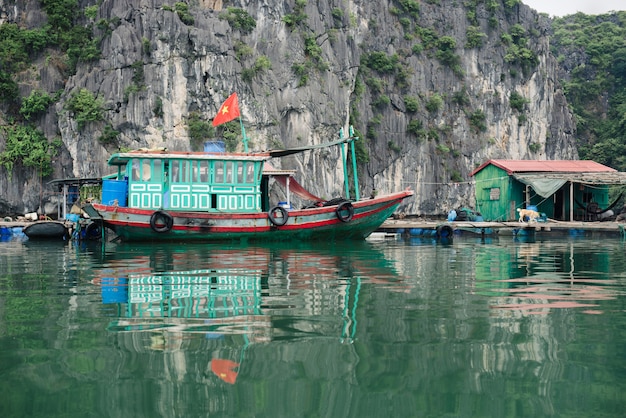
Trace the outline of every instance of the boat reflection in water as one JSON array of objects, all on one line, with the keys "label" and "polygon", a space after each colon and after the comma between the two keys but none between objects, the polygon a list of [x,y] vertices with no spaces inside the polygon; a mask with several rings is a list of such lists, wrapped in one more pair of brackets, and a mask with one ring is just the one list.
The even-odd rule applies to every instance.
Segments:
[{"label": "boat reflection in water", "polygon": [[[348,251],[335,247],[251,246],[222,247],[202,245],[179,247],[168,245],[144,248],[122,244],[114,252],[106,254],[109,268],[101,272],[95,282],[100,285],[103,303],[116,305],[118,318],[109,324],[108,330],[115,333],[126,333],[125,344],[132,344],[134,350],[142,346],[146,349],[168,352],[200,350],[211,355],[207,369],[225,382],[234,384],[244,360],[246,351],[251,344],[267,343],[275,339],[288,339],[314,335],[338,337],[341,342],[352,342],[356,328],[356,305],[363,276],[402,289],[403,285],[382,254],[373,250],[367,243],[362,243]],[[303,319],[285,321],[295,315]],[[310,320],[320,315],[324,320]],[[192,265],[203,268],[189,269]],[[345,278],[337,282],[337,276]],[[336,287],[330,293],[328,287]],[[330,277],[336,280],[326,281]]]},{"label": "boat reflection in water", "polygon": [[[125,302],[124,318],[112,322],[108,330],[119,332],[140,332],[145,331],[151,333],[151,348],[160,350],[180,348],[184,339],[183,335],[192,333],[203,334],[208,341],[214,340],[220,342],[229,334],[231,341],[240,340],[237,344],[242,346],[239,359],[227,358],[232,354],[230,349],[219,347],[210,363],[211,371],[227,383],[235,383],[245,349],[250,342],[269,341],[270,319],[261,313],[261,287],[262,275],[260,271],[244,270],[238,272],[214,270],[189,270],[191,271],[171,272],[154,275],[129,275],[127,283],[122,279],[113,283],[102,283],[103,301]],[[109,298],[110,293],[126,297],[128,301],[121,301],[116,298]]]}]

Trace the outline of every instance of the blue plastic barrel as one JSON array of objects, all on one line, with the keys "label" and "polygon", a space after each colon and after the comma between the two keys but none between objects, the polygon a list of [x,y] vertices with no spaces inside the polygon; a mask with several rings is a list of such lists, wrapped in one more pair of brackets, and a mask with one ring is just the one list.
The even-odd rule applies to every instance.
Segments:
[{"label": "blue plastic barrel", "polygon": [[208,142],[204,142],[204,152],[209,153],[224,153],[225,151],[225,145],[224,141],[206,141]]},{"label": "blue plastic barrel", "polygon": [[67,200],[67,204],[71,204],[70,205],[74,203],[78,200],[79,196],[79,190],[78,186],[69,186],[68,191]]},{"label": "blue plastic barrel", "polygon": [[116,205],[122,207],[127,207],[127,191],[128,185],[126,181],[120,180],[103,180],[102,187],[102,203],[106,205]]}]

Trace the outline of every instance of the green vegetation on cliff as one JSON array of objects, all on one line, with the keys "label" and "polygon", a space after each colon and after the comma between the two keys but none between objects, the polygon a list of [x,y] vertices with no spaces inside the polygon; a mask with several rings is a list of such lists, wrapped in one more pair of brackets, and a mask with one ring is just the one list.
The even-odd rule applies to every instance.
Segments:
[{"label": "green vegetation on cliff", "polygon": [[[47,24],[40,28],[26,29],[14,23],[5,23],[0,26],[0,99],[6,106],[6,119],[8,123],[2,128],[6,143],[0,155],[0,163],[11,176],[14,165],[34,168],[44,177],[52,173],[51,157],[61,143],[57,140],[50,143],[41,131],[32,125],[33,119],[43,114],[52,103],[57,100],[58,95],[35,89],[26,97],[21,97],[16,79],[20,73],[29,71],[35,59],[48,48],[63,53],[62,62],[53,62],[61,71],[68,75],[74,73],[77,62],[97,59],[101,55],[98,43],[92,36],[91,24],[83,25],[77,23],[82,17],[77,0],[41,0],[41,4],[47,16]],[[87,14],[94,15],[93,6]],[[47,65],[54,60],[48,59]]]},{"label": "green vegetation on cliff", "polygon": [[562,82],[566,97],[575,115],[580,156],[584,159],[592,159],[621,171],[626,171],[626,11],[594,16],[580,13],[553,20],[552,51],[559,61],[564,76]]}]

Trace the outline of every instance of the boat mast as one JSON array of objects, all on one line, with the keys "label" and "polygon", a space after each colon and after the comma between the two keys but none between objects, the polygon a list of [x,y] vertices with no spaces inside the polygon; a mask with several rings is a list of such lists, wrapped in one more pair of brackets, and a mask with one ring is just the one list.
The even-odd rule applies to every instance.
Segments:
[{"label": "boat mast", "polygon": [[[355,148],[354,141],[358,139],[358,137],[354,137],[354,133],[353,126],[349,126],[349,132],[350,136],[346,138],[344,142],[349,144],[350,148],[354,178],[355,197],[355,201],[359,201],[360,199],[357,169]],[[344,179],[345,192],[347,199],[350,199],[349,182],[346,153],[343,142],[341,145],[341,151],[343,163]],[[340,138],[344,140],[344,131],[341,127],[339,134]]]},{"label": "boat mast", "polygon": [[354,130],[352,125],[350,125],[349,130],[349,134],[351,139],[352,139],[350,143],[351,149],[352,165],[354,177],[355,195],[355,200],[358,201],[360,200],[359,187],[356,158],[355,146],[355,142],[359,138],[354,136]]},{"label": "boat mast", "polygon": [[240,115],[239,119],[242,133],[242,140],[244,148],[244,153],[248,153],[248,138],[247,138],[243,122],[243,121]]}]

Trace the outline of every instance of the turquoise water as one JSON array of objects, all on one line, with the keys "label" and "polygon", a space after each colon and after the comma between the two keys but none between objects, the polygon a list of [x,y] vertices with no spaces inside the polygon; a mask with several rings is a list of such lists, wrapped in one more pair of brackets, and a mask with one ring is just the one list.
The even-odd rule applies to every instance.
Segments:
[{"label": "turquoise water", "polygon": [[464,238],[441,244],[428,238],[317,245],[167,245],[83,244],[10,241],[0,243],[0,416],[5,417],[419,417],[623,417],[626,405],[626,242],[619,240],[568,239],[526,243],[508,237],[490,240]]}]

